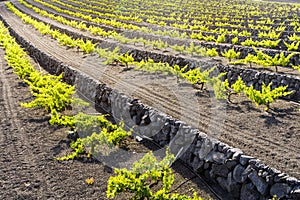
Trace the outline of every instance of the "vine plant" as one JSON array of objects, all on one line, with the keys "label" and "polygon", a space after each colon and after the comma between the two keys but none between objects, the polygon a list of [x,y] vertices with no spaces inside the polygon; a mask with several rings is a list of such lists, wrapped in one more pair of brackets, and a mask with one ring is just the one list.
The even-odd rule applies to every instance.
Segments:
[{"label": "vine plant", "polygon": [[[108,182],[107,195],[108,198],[113,198],[117,197],[120,193],[127,192],[131,193],[132,195],[131,199],[143,199],[154,200],[158,199],[163,200],[202,200],[202,198],[198,197],[196,193],[191,197],[171,192],[171,187],[174,181],[174,176],[172,170],[170,166],[175,159],[174,155],[167,151],[165,157],[160,161],[158,161],[152,152],[147,153],[141,160],[137,161],[133,165],[132,170],[124,169],[115,169],[114,172],[116,175],[109,178]],[[160,183],[163,187],[157,191],[153,191],[153,186],[154,186]]]},{"label": "vine plant", "polygon": [[259,90],[254,89],[253,85],[247,87],[240,76],[235,83],[230,86],[229,85],[228,80],[225,81],[225,88],[227,92],[227,97],[228,101],[232,103],[230,99],[231,95],[244,93],[248,98],[256,104],[256,106],[263,105],[265,106],[265,110],[268,111],[270,107],[270,105],[277,99],[291,94],[295,91],[289,91],[287,92],[286,90],[288,86],[280,86],[276,88],[272,89],[271,86],[272,86],[272,82],[267,85],[264,83],[262,83],[262,87],[261,91]]},{"label": "vine plant", "polygon": [[92,151],[88,153],[88,155],[92,153],[96,146],[100,144],[106,144],[110,146],[119,145],[125,137],[130,136],[132,132],[123,130],[124,124],[121,123],[119,126],[113,124],[102,116],[98,116],[96,117],[87,115],[80,113],[74,116],[66,116],[61,113],[75,103],[86,106],[88,104],[81,100],[73,97],[74,91],[74,86],[61,82],[62,74],[58,76],[48,75],[44,75],[40,72],[36,71],[30,63],[26,53],[24,51],[9,34],[7,28],[6,30],[1,22],[0,25],[0,45],[4,47],[6,51],[5,59],[9,62],[8,63],[23,80],[29,85],[31,92],[36,98],[32,101],[28,103],[24,103],[21,105],[27,108],[42,107],[52,115],[49,121],[50,125],[62,125],[70,127],[74,131],[80,131],[86,133],[95,125],[97,125],[102,128],[99,134],[94,133],[86,138],[79,138],[71,143],[71,147],[76,150],[71,154],[58,159],[61,160],[73,159],[82,154],[87,153],[86,148],[86,144],[92,147]]},{"label": "vine plant", "polygon": [[[113,124],[106,119],[104,115],[95,116],[89,115],[83,113],[79,113],[73,117],[74,123],[76,127],[76,131],[82,134],[87,136],[86,137],[78,138],[71,142],[70,146],[74,151],[70,154],[66,155],[62,157],[56,158],[57,160],[61,161],[73,159],[81,157],[83,155],[87,155],[87,157],[90,157],[96,153],[100,153],[97,151],[99,147],[104,146],[110,148],[120,145],[123,140],[127,137],[131,135],[131,131],[126,131],[123,129],[124,123],[122,122],[118,125]],[[97,133],[94,131],[95,127],[102,129]]]}]

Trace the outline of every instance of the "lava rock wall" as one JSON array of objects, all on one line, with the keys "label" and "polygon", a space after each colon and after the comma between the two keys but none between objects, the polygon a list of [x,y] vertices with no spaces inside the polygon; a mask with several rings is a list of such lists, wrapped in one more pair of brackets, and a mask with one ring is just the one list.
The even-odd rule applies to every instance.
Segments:
[{"label": "lava rock wall", "polygon": [[[39,50],[32,44],[26,41],[20,36],[2,19],[1,19],[9,29],[10,33],[22,47],[28,51],[29,55],[34,56],[39,63],[43,67],[52,74],[57,74],[64,73],[63,80],[70,84],[76,84],[78,91],[87,98],[93,101],[96,106],[110,113],[118,119],[124,119],[124,123],[130,126],[135,126],[134,132],[141,137],[151,138],[162,146],[169,145],[171,151],[191,167],[198,173],[217,185],[232,196],[232,199],[252,200],[261,199],[268,199],[275,195],[280,198],[287,199],[300,199],[300,181],[264,164],[257,159],[246,155],[239,149],[230,146],[212,138],[206,134],[195,129],[183,122],[159,112],[152,108],[113,89],[81,72],[77,71],[71,67],[64,64],[52,57]],[[280,75],[262,73],[240,69],[235,69],[225,66],[218,66],[221,71],[228,71],[227,77],[232,81],[239,75],[247,74],[243,77],[247,83],[262,79],[277,80],[278,84],[282,84],[289,83],[294,81],[294,87],[299,86],[299,80],[292,79],[290,80],[286,75],[279,79]],[[197,63],[187,61],[191,62],[191,66],[196,66]],[[139,52],[135,55],[145,56]],[[176,62],[173,57],[171,61]]]}]

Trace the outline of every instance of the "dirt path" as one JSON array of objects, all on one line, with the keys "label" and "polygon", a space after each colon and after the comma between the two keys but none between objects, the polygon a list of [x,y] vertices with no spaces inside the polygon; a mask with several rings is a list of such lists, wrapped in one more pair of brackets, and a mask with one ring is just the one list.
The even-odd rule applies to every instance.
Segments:
[{"label": "dirt path", "polygon": [[216,137],[222,141],[228,144],[241,149],[247,154],[259,158],[265,163],[300,179],[300,115],[297,109],[300,106],[293,103],[284,101],[278,101],[273,105],[276,109],[269,114],[258,109],[250,102],[243,98],[236,99],[241,103],[234,105],[228,105],[219,103],[209,98],[209,94],[205,94],[198,97],[194,96],[195,90],[186,84],[178,85],[174,77],[159,78],[131,70],[127,72],[123,72],[121,67],[106,66],[98,63],[102,60],[91,55],[84,58],[83,54],[60,46],[56,42],[46,36],[42,36],[31,27],[22,23],[19,18],[11,14],[5,7],[1,6],[0,10],[1,14],[12,26],[15,30],[27,40],[34,44],[40,49],[65,63],[70,65],[113,87],[127,94],[139,99],[143,102],[198,128],[202,131],[206,132]]}]

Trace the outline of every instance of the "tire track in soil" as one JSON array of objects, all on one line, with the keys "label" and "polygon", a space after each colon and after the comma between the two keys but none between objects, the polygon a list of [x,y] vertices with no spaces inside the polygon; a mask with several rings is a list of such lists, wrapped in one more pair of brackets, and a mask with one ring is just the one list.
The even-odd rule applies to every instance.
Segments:
[{"label": "tire track in soil", "polygon": [[[181,110],[185,113],[185,117],[183,120],[197,127],[202,131],[207,132],[208,130],[208,125],[212,126],[217,131],[222,131],[221,140],[226,143],[235,147],[237,147],[267,163],[299,178],[300,176],[297,171],[290,169],[290,171],[276,164],[278,162],[285,159],[289,160],[294,155],[300,153],[300,148],[297,146],[289,146],[261,136],[257,136],[254,131],[240,130],[233,121],[227,120],[224,128],[220,130],[219,121],[213,120],[210,112],[204,112],[200,114],[188,107],[189,103],[186,103],[187,107],[180,105],[175,105],[171,102],[166,100],[164,96],[159,93],[155,93],[149,88],[138,88],[132,83],[128,83],[125,81],[121,81],[117,75],[112,69],[104,72],[100,69],[99,64],[84,62],[85,66],[82,66],[83,59],[79,57],[75,51],[71,51],[57,45],[55,41],[49,39],[49,37],[42,36],[34,30],[30,30],[30,26],[24,24],[16,16],[12,16],[10,12],[3,7],[1,7],[1,12],[3,16],[13,27],[20,35],[24,36],[26,40],[30,41],[45,52],[54,56],[63,62],[80,70],[88,74],[97,79],[101,76],[100,81],[107,83],[111,86],[117,83],[123,88],[127,88],[131,91],[135,91],[134,95],[145,103],[155,105],[161,105],[166,110],[168,114],[174,117],[180,118],[180,114],[177,110]],[[270,149],[276,155],[275,159],[270,159],[269,156]],[[201,117],[200,124],[192,124],[199,117]],[[259,150],[257,152],[252,150],[253,149]],[[28,35],[29,30],[32,34]],[[62,25],[60,26],[66,28],[66,26]],[[23,27],[18,29],[15,27]],[[295,162],[299,163],[299,159]]]},{"label": "tire track in soil", "polygon": [[[29,180],[34,180],[37,182],[39,182],[36,175],[32,173],[31,168],[35,166],[36,164],[34,157],[25,157],[24,155],[35,153],[35,148],[31,149],[28,148],[29,145],[24,137],[24,129],[18,117],[18,112],[16,108],[18,105],[15,100],[15,96],[11,90],[8,78],[12,78],[12,73],[5,73],[6,70],[4,64],[4,52],[1,48],[0,53],[0,70],[1,90],[2,96],[1,103],[2,101],[1,108],[2,113],[1,118],[1,142],[0,146],[2,155],[1,160],[2,163],[8,163],[4,166],[9,166],[9,168],[1,168],[2,171],[0,179],[2,183],[1,185],[2,189],[1,190],[2,192],[11,190],[9,196],[15,196],[19,198],[31,198],[27,194],[27,187],[29,183]],[[1,194],[0,197],[4,196],[9,194]],[[23,173],[18,173],[21,169]],[[18,187],[21,185],[23,188]]]}]

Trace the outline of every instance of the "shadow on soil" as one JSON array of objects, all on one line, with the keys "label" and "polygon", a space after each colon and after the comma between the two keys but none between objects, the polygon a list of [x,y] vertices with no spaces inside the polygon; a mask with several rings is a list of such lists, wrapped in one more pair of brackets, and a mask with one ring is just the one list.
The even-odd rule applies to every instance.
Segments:
[{"label": "shadow on soil", "polygon": [[279,119],[287,118],[288,119],[293,119],[292,115],[296,114],[295,113],[295,109],[292,107],[290,108],[270,108],[268,112],[264,112],[263,114],[259,116],[260,118],[264,119],[264,121],[265,125],[269,128],[273,126],[278,126],[278,125],[283,122]]}]

